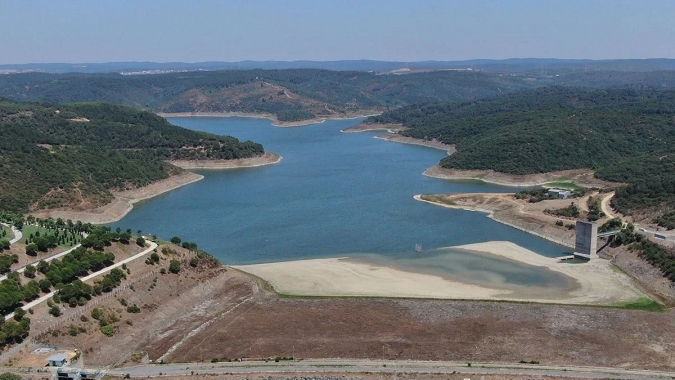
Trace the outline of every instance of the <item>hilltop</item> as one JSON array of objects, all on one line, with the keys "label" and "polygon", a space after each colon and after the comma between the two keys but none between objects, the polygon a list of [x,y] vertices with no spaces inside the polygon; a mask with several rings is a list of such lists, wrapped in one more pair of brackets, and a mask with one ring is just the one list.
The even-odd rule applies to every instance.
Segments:
[{"label": "hilltop", "polygon": [[123,106],[100,103],[62,104],[22,103],[3,99],[0,103],[0,200],[2,211],[22,212],[57,208],[90,209],[112,202],[113,192],[137,189],[181,173],[182,169],[167,162],[171,160],[229,160],[261,156],[265,153],[262,145],[248,141],[241,142],[235,138],[193,131],[172,125],[157,115]]},{"label": "hilltop", "polygon": [[419,72],[413,71],[404,75],[380,74],[361,71],[337,71],[313,69],[196,71],[151,75],[124,75],[116,73],[81,74],[77,73],[61,74],[31,73],[0,75],[0,95],[16,100],[58,103],[99,101],[120,104],[160,113],[216,113],[233,112],[272,116],[282,122],[293,122],[310,119],[343,117],[358,114],[369,114],[409,105],[434,102],[478,100],[530,89],[555,85],[606,88],[624,86],[635,88],[675,89],[675,71],[624,72],[620,71],[570,71],[558,76],[535,76],[522,72],[507,74],[480,71],[454,70]]}]

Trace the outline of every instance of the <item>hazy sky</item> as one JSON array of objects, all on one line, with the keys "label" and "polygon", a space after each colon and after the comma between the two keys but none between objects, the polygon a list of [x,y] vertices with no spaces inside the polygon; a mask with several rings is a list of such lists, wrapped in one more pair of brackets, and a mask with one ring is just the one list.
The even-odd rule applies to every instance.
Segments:
[{"label": "hazy sky", "polygon": [[259,60],[325,60],[360,59],[410,61],[433,60],[459,60],[481,58],[503,59],[516,57],[613,59],[618,58],[675,58],[675,0],[579,0],[546,1],[542,0],[457,1],[450,0],[313,1],[199,0],[61,0],[0,0],[0,63],[151,61],[180,61],[185,62]]}]

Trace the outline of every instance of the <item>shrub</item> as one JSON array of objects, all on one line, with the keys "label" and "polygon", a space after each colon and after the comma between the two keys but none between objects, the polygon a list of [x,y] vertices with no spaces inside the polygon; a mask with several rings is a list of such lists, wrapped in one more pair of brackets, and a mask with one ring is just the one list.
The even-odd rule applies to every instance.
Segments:
[{"label": "shrub", "polygon": [[181,268],[181,265],[179,261],[177,260],[172,260],[170,261],[169,270],[170,272],[175,274],[180,272]]},{"label": "shrub", "polygon": [[141,310],[140,309],[135,303],[134,305],[128,306],[126,309],[127,312],[130,313],[140,313]]},{"label": "shrub", "polygon": [[113,326],[105,325],[107,326],[102,326],[100,329],[103,334],[109,337],[112,337],[114,334],[114,328]]},{"label": "shrub", "polygon": [[50,308],[49,313],[50,314],[55,317],[59,317],[61,315],[61,311],[59,307],[55,305]]},{"label": "shrub", "polygon": [[197,267],[198,265],[199,259],[197,258],[192,258],[189,263],[190,266],[193,267]]}]

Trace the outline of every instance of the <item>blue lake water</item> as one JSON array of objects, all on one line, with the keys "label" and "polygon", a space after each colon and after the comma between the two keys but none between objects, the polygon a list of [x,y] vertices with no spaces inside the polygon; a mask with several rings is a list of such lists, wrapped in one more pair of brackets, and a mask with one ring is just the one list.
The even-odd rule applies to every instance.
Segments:
[{"label": "blue lake water", "polygon": [[[373,139],[383,132],[342,133],[342,129],[358,124],[362,119],[329,121],[319,124],[293,128],[274,128],[269,120],[246,118],[169,118],[172,123],[191,129],[260,142],[268,150],[284,157],[279,164],[262,167],[224,171],[212,170],[197,171],[204,179],[134,206],[134,210],[114,225],[164,237],[180,236],[184,240],[192,241],[227,264],[242,264],[352,255],[389,257],[394,260],[407,260],[415,257],[415,244],[421,244],[427,257],[442,256],[435,248],[498,240],[507,240],[546,256],[558,256],[568,253],[567,248],[490,220],[482,213],[442,208],[413,200],[413,195],[423,193],[508,192],[514,189],[477,182],[455,182],[424,177],[422,173],[445,156],[445,151]],[[523,276],[523,266],[504,260],[488,265],[481,257],[475,257],[470,265],[503,268],[502,275],[514,281]],[[432,268],[436,266],[419,259],[418,265]],[[534,278],[523,283],[543,282]]]}]

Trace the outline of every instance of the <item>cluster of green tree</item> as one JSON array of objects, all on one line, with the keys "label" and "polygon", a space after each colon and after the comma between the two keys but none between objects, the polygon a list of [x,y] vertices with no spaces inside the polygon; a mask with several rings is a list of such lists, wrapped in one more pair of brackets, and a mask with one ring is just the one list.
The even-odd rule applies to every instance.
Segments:
[{"label": "cluster of green tree", "polygon": [[400,123],[407,127],[403,135],[428,140],[434,139],[457,146],[457,152],[441,161],[443,167],[461,169],[488,169],[511,174],[530,174],[570,169],[587,168],[595,169],[597,177],[605,180],[627,183],[626,187],[619,187],[611,205],[622,213],[629,214],[646,209],[668,211],[675,209],[675,157],[672,153],[672,147],[675,142],[675,91],[619,89],[603,90],[553,87],[521,92],[496,98],[465,102],[441,103],[404,107],[366,120],[375,123]]},{"label": "cluster of green tree", "polygon": [[616,230],[624,228],[623,227],[623,221],[619,218],[612,218],[599,227],[598,230],[599,233],[607,232]]},{"label": "cluster of green tree", "polygon": [[596,221],[606,216],[602,210],[601,203],[601,197],[596,197],[590,196],[587,203],[589,210],[587,214],[587,220],[593,222],[591,221]]},{"label": "cluster of green tree", "polygon": [[314,118],[316,116],[312,113],[301,109],[294,109],[288,110],[284,109],[279,111],[275,113],[278,120],[288,122],[298,121],[310,119]]},{"label": "cluster of green tree", "polygon": [[261,145],[249,141],[241,142],[233,137],[219,136],[189,130],[169,124],[166,120],[151,113],[116,105],[94,103],[90,104],[48,105],[0,101],[0,179],[0,203],[4,211],[25,212],[31,206],[39,209],[58,207],[74,202],[76,195],[103,205],[113,199],[110,191],[139,187],[165,178],[181,170],[163,161],[177,159],[234,159],[262,155],[264,151]]},{"label": "cluster of green tree", "polygon": [[18,256],[15,254],[10,255],[6,254],[0,254],[0,274],[3,274],[9,272],[11,267],[13,263],[18,263]]},{"label": "cluster of green tree", "polygon": [[45,277],[51,284],[60,289],[63,285],[71,283],[80,277],[85,276],[91,271],[97,271],[113,264],[115,256],[111,253],[98,251],[90,251],[83,247],[79,247],[66,255],[60,260],[54,260],[50,262],[40,261],[35,268],[46,276]]},{"label": "cluster of green tree", "polygon": [[672,212],[665,213],[662,215],[656,218],[655,220],[659,226],[663,226],[667,229],[675,229],[675,211],[670,211]]},{"label": "cluster of green tree", "polygon": [[658,268],[663,272],[664,277],[668,278],[670,281],[675,282],[675,251],[666,248],[660,245],[645,239],[643,239],[634,245],[634,249],[637,249],[640,257],[648,261],[649,263]]},{"label": "cluster of green tree", "polygon": [[524,190],[517,192],[514,196],[517,199],[524,199],[531,203],[536,203],[545,200],[553,199],[557,199],[557,195],[556,197],[550,196],[547,188],[538,189]]},{"label": "cluster of green tree", "polygon": [[207,252],[199,249],[197,243],[184,241],[178,236],[173,236],[170,240],[173,244],[180,245],[184,248],[190,251],[195,253],[196,257],[199,259],[204,259],[209,261],[213,264],[220,264],[219,260],[215,257]]},{"label": "cluster of green tree", "polygon": [[4,318],[0,318],[0,345],[6,345],[15,343],[19,343],[27,337],[30,329],[30,320],[22,309],[18,309],[13,320],[11,319],[6,321]]},{"label": "cluster of green tree", "polygon": [[20,282],[20,277],[18,273],[12,271],[0,284],[0,312],[5,315],[14,311],[19,307],[20,307],[22,302],[29,302],[37,298],[40,293],[40,287],[37,281],[32,280],[22,286]]},{"label": "cluster of green tree", "polygon": [[553,215],[566,217],[571,218],[578,218],[580,215],[580,211],[578,206],[573,202],[568,206],[563,208],[557,209],[545,209],[544,212]]}]

